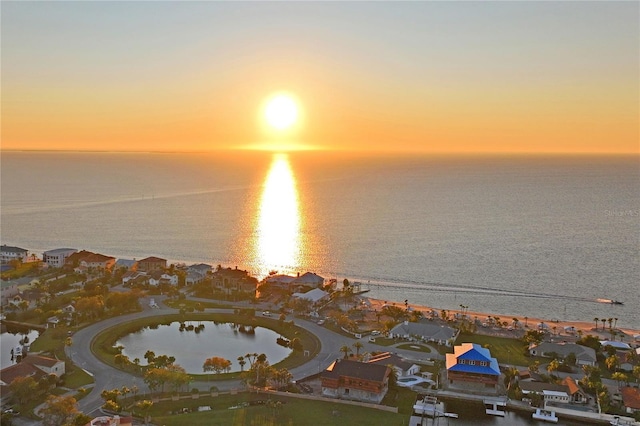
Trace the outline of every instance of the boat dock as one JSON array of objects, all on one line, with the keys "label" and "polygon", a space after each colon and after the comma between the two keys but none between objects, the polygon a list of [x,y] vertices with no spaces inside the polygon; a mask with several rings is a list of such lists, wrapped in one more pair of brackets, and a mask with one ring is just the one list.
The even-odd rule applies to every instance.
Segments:
[{"label": "boat dock", "polygon": [[486,414],[491,415],[504,417],[506,414],[505,410],[508,402],[504,399],[484,399],[483,402],[485,406],[485,410]]}]

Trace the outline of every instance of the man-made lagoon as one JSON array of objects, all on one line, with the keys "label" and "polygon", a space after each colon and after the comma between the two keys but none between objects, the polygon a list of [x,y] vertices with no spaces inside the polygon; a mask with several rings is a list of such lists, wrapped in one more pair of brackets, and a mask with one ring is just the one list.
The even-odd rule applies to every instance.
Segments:
[{"label": "man-made lagoon", "polygon": [[[231,371],[240,371],[241,367],[237,358],[249,353],[265,354],[269,363],[272,365],[283,360],[291,353],[291,349],[277,344],[276,340],[279,334],[267,328],[246,326],[232,323],[218,323],[211,321],[188,321],[180,322],[176,321],[169,324],[145,327],[139,331],[120,338],[115,344],[123,347],[122,354],[126,355],[130,360],[139,359],[141,365],[147,365],[147,360],[143,357],[148,350],[153,351],[156,356],[164,355],[176,357],[176,363],[192,374],[204,374],[203,365],[207,358],[216,357],[227,359],[232,362]],[[245,369],[250,365],[247,361]]]}]

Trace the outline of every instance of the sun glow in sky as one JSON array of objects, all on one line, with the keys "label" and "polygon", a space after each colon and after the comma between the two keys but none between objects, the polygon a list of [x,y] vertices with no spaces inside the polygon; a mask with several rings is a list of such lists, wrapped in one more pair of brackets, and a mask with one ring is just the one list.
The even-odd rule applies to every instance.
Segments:
[{"label": "sun glow in sky", "polygon": [[[640,2],[566,2],[542,2],[2,2],[1,26],[2,48],[2,149],[165,151],[200,151],[254,146],[457,153],[520,152],[635,153],[639,152],[640,81]],[[255,117],[269,95],[283,88],[295,95],[293,108],[284,101],[268,108],[268,125]]]},{"label": "sun glow in sky", "polygon": [[298,106],[291,96],[284,94],[279,94],[268,100],[265,109],[265,118],[270,126],[278,130],[285,130],[294,125],[298,117]]}]

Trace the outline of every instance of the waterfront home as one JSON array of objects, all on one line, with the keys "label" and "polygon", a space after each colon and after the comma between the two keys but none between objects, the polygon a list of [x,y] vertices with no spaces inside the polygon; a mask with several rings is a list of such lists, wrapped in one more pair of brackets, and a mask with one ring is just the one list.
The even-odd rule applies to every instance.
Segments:
[{"label": "waterfront home", "polygon": [[389,333],[390,338],[416,339],[450,347],[457,337],[459,331],[447,326],[435,324],[431,321],[424,319],[417,322],[413,322],[405,321],[392,328]]},{"label": "waterfront home", "polygon": [[269,284],[274,288],[279,288],[291,292],[300,290],[304,288],[321,288],[324,284],[324,278],[314,273],[307,272],[301,276],[298,272],[297,276],[281,275],[272,275],[266,278],[265,277],[265,282]]},{"label": "waterfront home", "polygon": [[551,358],[557,358],[561,360],[565,359],[571,352],[576,356],[576,364],[580,366],[584,365],[595,366],[596,364],[596,353],[594,349],[589,347],[584,346],[573,343],[561,342],[563,343],[543,342],[537,345],[532,343],[528,348],[530,355]]},{"label": "waterfront home", "polygon": [[313,304],[315,304],[328,299],[329,295],[330,294],[318,288],[315,288],[305,293],[295,293],[291,296],[294,298],[309,300]]},{"label": "waterfront home", "polygon": [[388,391],[388,382],[391,369],[384,365],[367,363],[344,359],[337,359],[325,370],[320,375],[322,387],[322,395],[334,398],[354,400],[363,402],[380,403]]},{"label": "waterfront home", "polygon": [[366,362],[373,364],[378,364],[388,366],[392,366],[396,372],[398,378],[416,375],[420,374],[420,366],[412,362],[406,360],[398,355],[387,352],[384,352],[379,354],[369,356],[365,358]]},{"label": "waterfront home", "polygon": [[196,264],[192,265],[187,268],[187,271],[194,271],[206,276],[206,274],[212,272],[213,269],[211,265],[200,263],[201,264]]},{"label": "waterfront home", "polygon": [[239,269],[238,269],[236,265],[235,269],[229,268],[220,268],[213,273],[213,285],[216,289],[224,292],[228,295],[235,293],[243,293],[255,295],[255,293],[258,283],[257,279],[249,275],[248,271]]},{"label": "waterfront home", "polygon": [[154,257],[148,257],[138,261],[137,270],[144,272],[151,272],[159,270],[163,270],[167,268],[167,260],[162,258]]},{"label": "waterfront home", "polygon": [[524,396],[536,393],[543,396],[544,402],[564,403],[562,404],[575,403],[584,404],[588,402],[588,397],[584,390],[576,383],[574,379],[570,377],[566,377],[560,384],[532,381],[520,381],[519,386]]},{"label": "waterfront home", "polygon": [[50,374],[54,374],[59,378],[65,374],[65,362],[53,358],[30,354],[21,359],[23,361],[0,370],[0,403],[4,406],[11,397],[11,391],[9,386],[16,378],[23,377],[32,377],[36,382]]},{"label": "waterfront home", "polygon": [[46,374],[54,374],[59,378],[65,374],[65,362],[54,358],[43,356],[30,354],[22,359],[22,363],[26,363],[31,365],[37,368],[42,371]]},{"label": "waterfront home", "polygon": [[21,262],[26,262],[28,257],[28,250],[14,246],[0,245],[0,264],[6,264],[12,261],[17,260]]},{"label": "waterfront home", "polygon": [[96,253],[91,254],[86,256],[80,260],[80,266],[88,269],[111,270],[115,264],[117,260],[113,257],[104,255]]},{"label": "waterfront home", "polygon": [[66,261],[68,257],[77,252],[77,250],[72,248],[59,248],[54,250],[45,251],[43,254],[43,262],[47,264],[49,267],[60,268],[64,266]]},{"label": "waterfront home", "polygon": [[622,401],[626,411],[629,414],[633,414],[640,411],[640,388],[630,387],[628,386],[620,388],[620,392],[622,396]]},{"label": "waterfront home", "polygon": [[492,393],[494,394],[498,391],[498,387],[500,372],[497,360],[491,356],[489,349],[481,347],[480,345],[472,343],[464,343],[454,347],[454,354],[446,354],[446,362],[447,378],[449,387],[454,388]]},{"label": "waterfront home", "polygon": [[114,266],[114,270],[117,270],[122,269],[128,271],[132,271],[136,270],[137,266],[137,261],[134,259],[117,259]]}]

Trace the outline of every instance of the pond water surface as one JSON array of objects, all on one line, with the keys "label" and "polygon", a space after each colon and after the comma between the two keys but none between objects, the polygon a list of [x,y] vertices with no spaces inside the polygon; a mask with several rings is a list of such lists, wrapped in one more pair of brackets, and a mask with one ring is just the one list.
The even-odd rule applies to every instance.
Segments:
[{"label": "pond water surface", "polygon": [[[148,326],[139,331],[123,337],[115,343],[124,347],[122,353],[132,361],[137,357],[140,361],[140,365],[147,365],[147,360],[143,357],[149,349],[157,356],[161,355],[174,356],[177,364],[184,368],[190,374],[204,374],[203,365],[207,358],[220,357],[232,361],[231,371],[241,371],[237,358],[249,353],[265,354],[269,363],[273,365],[287,357],[291,353],[291,349],[278,345],[275,340],[281,336],[272,330],[261,327],[256,327],[253,333],[249,333],[240,326],[232,323],[216,323],[212,321],[185,321],[181,323],[176,321],[169,324],[154,326]],[[249,365],[248,361],[245,368]]]}]

